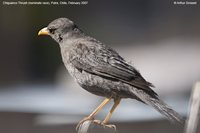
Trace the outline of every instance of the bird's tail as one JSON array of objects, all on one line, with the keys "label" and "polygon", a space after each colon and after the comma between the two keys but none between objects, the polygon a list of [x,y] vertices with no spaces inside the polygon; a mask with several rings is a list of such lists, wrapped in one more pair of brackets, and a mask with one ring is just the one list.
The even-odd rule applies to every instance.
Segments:
[{"label": "bird's tail", "polygon": [[159,112],[163,115],[169,120],[174,123],[175,122],[177,122],[181,124],[181,126],[184,122],[184,119],[175,111],[172,109],[165,103],[156,96],[151,96],[151,95],[147,93],[142,90],[137,89],[133,88],[136,89],[131,92],[135,94],[134,95],[138,97],[141,101],[153,107]]}]

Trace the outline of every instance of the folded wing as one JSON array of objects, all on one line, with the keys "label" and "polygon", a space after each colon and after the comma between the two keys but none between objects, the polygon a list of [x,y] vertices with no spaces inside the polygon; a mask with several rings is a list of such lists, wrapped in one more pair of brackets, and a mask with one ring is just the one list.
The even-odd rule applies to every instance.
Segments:
[{"label": "folded wing", "polygon": [[109,48],[104,45],[98,45],[98,43],[95,44],[97,45],[87,46],[86,44],[80,43],[75,46],[73,52],[77,54],[74,54],[70,61],[73,65],[73,66],[79,70],[88,72],[89,73],[97,75],[102,77],[119,81],[123,82],[139,89],[141,89],[153,96],[157,96],[157,94],[149,87],[153,87],[153,85],[145,80],[137,70],[126,62],[118,53],[110,48]]}]

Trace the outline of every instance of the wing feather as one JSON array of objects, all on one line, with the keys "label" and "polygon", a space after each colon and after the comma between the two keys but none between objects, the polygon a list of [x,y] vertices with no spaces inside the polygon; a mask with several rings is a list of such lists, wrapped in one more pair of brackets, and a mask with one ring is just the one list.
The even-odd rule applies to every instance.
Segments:
[{"label": "wing feather", "polygon": [[[85,44],[81,43],[78,43],[74,49],[74,50],[76,54],[73,55],[73,59],[69,62],[75,67],[80,70],[86,71],[86,72],[100,76],[114,79],[128,84],[137,88],[142,89],[149,93],[154,95],[157,96],[157,94],[149,87],[154,87],[151,83],[147,82],[135,68],[127,63],[118,53],[110,48],[109,48],[102,44],[100,45],[96,45],[94,48],[94,45],[90,46],[90,47]],[[83,54],[80,54],[80,50],[81,52]]]}]

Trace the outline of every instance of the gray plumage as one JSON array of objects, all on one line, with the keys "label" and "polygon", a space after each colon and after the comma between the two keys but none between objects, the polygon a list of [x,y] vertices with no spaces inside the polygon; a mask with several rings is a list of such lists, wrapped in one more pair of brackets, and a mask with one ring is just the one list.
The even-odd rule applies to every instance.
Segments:
[{"label": "gray plumage", "polygon": [[171,121],[183,123],[183,120],[179,114],[174,111],[158,98],[158,95],[150,88],[154,86],[145,80],[137,70],[123,59],[117,52],[99,41],[85,34],[70,20],[66,18],[59,18],[50,23],[47,28],[48,28],[51,37],[57,42],[58,42],[61,50],[62,59],[66,67],[70,74],[76,81],[81,87],[93,94],[105,97],[110,97],[111,95],[114,99],[119,98],[129,98],[136,99],[140,101],[153,107]]}]

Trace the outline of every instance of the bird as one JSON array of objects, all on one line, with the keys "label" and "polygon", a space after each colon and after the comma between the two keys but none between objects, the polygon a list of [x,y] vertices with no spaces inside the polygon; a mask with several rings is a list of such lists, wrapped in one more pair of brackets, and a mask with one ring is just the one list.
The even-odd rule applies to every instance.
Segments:
[{"label": "bird", "polygon": [[[116,126],[108,123],[114,111],[119,105],[121,100],[128,98],[137,100],[147,105],[151,106],[163,115],[170,121],[174,123],[178,123],[183,124],[184,120],[182,116],[175,111],[169,106],[159,98],[158,94],[153,90],[154,86],[153,84],[145,80],[137,69],[128,62],[113,49],[107,45],[92,37],[83,32],[74,22],[67,18],[58,18],[49,23],[48,26],[39,30],[38,35],[47,35],[54,39],[59,45],[63,62],[65,66],[69,73],[80,86],[87,91],[93,94],[98,96],[105,97],[105,99],[90,115],[86,117],[78,123],[77,128],[86,121],[92,121],[97,124],[107,127],[116,129]],[[103,121],[97,120],[96,121],[95,117],[100,110],[113,98],[114,103],[111,109]]]}]

